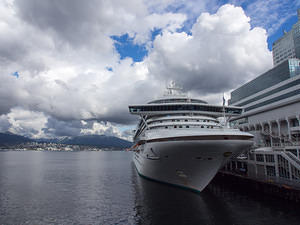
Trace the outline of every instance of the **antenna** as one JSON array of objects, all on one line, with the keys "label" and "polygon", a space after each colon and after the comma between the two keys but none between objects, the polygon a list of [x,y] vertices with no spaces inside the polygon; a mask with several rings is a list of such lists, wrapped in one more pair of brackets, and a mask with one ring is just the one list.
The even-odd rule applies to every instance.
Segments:
[{"label": "antenna", "polygon": [[183,95],[181,96],[185,95],[182,93],[182,88],[176,85],[176,83],[172,80],[166,87],[167,91],[166,89],[165,96],[168,95]]},{"label": "antenna", "polygon": [[225,114],[225,103],[226,105],[225,93],[223,93],[223,114],[224,126],[227,127],[227,122]]}]

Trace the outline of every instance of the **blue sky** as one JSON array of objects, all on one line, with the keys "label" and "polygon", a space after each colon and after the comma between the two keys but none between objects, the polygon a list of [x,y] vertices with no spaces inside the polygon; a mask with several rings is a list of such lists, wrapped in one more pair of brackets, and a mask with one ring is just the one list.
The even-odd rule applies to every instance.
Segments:
[{"label": "blue sky", "polygon": [[[264,6],[267,7],[274,3],[275,7],[274,6],[275,11],[272,11],[271,7],[267,10],[263,9],[256,12],[251,11],[249,8],[257,3],[264,2],[262,1],[253,1],[249,0],[241,1],[228,1],[220,0],[215,3],[214,7],[208,7],[206,12],[205,9],[203,12],[215,13],[219,6],[230,3],[243,8],[243,10],[247,13],[245,14],[251,18],[251,25],[261,27],[267,30],[268,34],[268,48],[271,52],[273,42],[282,36],[284,30],[289,31],[292,27],[292,25],[296,23],[298,19],[297,16],[297,8],[300,7],[300,1],[286,0],[281,2],[277,0],[273,1],[268,0]],[[126,34],[119,36],[112,36],[112,39],[115,40],[115,47],[119,54],[121,59],[128,57],[132,58],[136,62],[141,62],[146,55],[147,57],[148,51],[145,44],[138,44],[133,41],[135,39],[129,37],[128,34]],[[191,29],[197,18],[202,12],[201,11],[195,12],[191,12],[183,3],[176,5],[172,5],[167,8],[166,7],[166,11],[173,12],[186,13],[190,13],[185,22],[183,27],[177,30],[179,32],[185,32],[191,35]],[[156,36],[160,34],[160,29],[155,29],[150,33],[152,42]],[[256,15],[262,11],[262,15],[259,15],[259,19],[256,21]],[[268,18],[273,16],[273,14],[277,14],[276,15],[273,20]]]}]

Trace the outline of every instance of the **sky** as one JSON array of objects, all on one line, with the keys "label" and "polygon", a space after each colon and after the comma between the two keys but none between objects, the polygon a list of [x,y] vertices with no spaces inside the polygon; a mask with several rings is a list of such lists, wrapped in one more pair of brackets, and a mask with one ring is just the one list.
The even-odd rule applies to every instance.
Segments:
[{"label": "sky", "polygon": [[145,103],[162,95],[167,84],[173,80],[191,96],[205,100],[213,104],[221,104],[223,93],[230,99],[230,91],[272,68],[272,43],[280,37],[284,30],[288,31],[297,20],[297,10],[300,6],[300,0],[219,0],[154,0],[150,1],[142,0],[89,0],[85,1],[77,0],[1,0],[0,5],[0,132],[9,132],[33,138],[50,138],[91,134],[111,135],[126,139],[130,138],[138,118],[128,113],[128,104]]}]

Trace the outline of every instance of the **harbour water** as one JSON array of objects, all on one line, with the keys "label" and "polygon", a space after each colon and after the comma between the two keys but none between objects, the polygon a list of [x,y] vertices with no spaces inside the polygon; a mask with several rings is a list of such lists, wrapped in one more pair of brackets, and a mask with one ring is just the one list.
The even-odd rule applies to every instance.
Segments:
[{"label": "harbour water", "polygon": [[299,205],[264,195],[260,195],[255,191],[247,190],[242,187],[233,187],[229,184],[214,181],[200,194],[153,182],[139,177],[131,161],[132,153],[128,152],[39,152],[31,151],[21,152],[15,151],[0,152],[0,224],[244,224],[300,224]]}]

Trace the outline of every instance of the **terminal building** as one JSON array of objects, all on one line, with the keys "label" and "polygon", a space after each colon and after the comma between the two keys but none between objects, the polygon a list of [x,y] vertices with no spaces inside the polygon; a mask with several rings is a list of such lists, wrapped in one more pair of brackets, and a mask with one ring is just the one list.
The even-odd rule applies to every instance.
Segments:
[{"label": "terminal building", "polygon": [[[230,162],[225,168],[227,170],[243,173],[249,177],[260,179],[271,180],[274,182],[286,183],[300,186],[300,83],[300,12],[298,9],[298,21],[289,32],[273,44],[273,59],[274,67],[261,75],[231,92],[230,105],[243,107],[243,113],[239,116],[230,121],[231,125],[241,130],[249,132],[254,135],[254,145],[252,150],[244,155]],[[285,44],[293,39],[293,42],[289,45]],[[281,46],[288,46],[286,50]],[[277,52],[283,52],[282,56]],[[287,53],[292,51],[292,54]],[[299,37],[299,44],[297,41]]]}]

